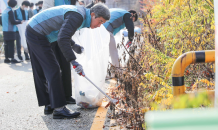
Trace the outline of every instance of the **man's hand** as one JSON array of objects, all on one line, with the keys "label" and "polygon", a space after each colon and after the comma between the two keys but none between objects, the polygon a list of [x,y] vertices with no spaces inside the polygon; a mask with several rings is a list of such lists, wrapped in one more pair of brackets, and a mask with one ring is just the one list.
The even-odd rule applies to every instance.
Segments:
[{"label": "man's hand", "polygon": [[74,60],[70,62],[72,63],[70,64],[72,64],[74,68],[78,75],[79,73],[80,77],[81,75],[84,76],[85,74],[83,71],[83,69],[81,65],[77,62]]},{"label": "man's hand", "polygon": [[78,54],[79,54],[83,53],[84,49],[83,47],[76,44],[75,43],[72,47],[73,50]]},{"label": "man's hand", "polygon": [[132,44],[132,42],[131,41],[127,41],[126,46],[127,50]]}]

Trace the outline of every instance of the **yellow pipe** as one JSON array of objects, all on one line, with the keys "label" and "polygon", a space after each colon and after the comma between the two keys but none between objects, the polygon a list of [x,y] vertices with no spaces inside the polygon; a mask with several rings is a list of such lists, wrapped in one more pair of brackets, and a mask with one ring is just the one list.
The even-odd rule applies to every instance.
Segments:
[{"label": "yellow pipe", "polygon": [[193,51],[185,53],[179,57],[177,59],[174,63],[172,70],[173,89],[173,95],[175,96],[186,93],[185,92],[185,88],[186,88],[184,84],[184,72],[187,66],[194,63],[203,63],[214,62],[215,60],[215,50],[207,50],[205,51]]},{"label": "yellow pipe", "polygon": [[206,59],[205,58],[205,63],[214,62],[215,62],[215,50],[211,50],[209,51],[205,51]]}]

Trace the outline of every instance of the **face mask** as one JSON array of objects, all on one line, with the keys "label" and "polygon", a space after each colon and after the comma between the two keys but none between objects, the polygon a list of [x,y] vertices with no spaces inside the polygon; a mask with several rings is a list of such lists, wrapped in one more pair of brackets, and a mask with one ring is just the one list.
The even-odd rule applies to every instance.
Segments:
[{"label": "face mask", "polygon": [[39,7],[39,9],[42,9],[42,7]]},{"label": "face mask", "polygon": [[38,5],[37,7],[36,5],[36,9],[39,9]]},{"label": "face mask", "polygon": [[27,6],[26,8],[25,6],[24,10],[28,10]]}]

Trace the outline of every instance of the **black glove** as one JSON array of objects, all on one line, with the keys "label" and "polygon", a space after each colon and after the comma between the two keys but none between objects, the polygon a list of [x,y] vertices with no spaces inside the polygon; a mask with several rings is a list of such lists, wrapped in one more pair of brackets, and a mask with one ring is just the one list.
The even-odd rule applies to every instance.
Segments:
[{"label": "black glove", "polygon": [[79,54],[83,53],[84,49],[82,46],[75,44],[72,46],[72,49],[78,54]]},{"label": "black glove", "polygon": [[132,44],[132,42],[131,41],[127,41],[126,46],[127,50]]},{"label": "black glove", "polygon": [[72,62],[71,60],[71,65],[72,63],[73,67],[77,73],[78,74],[81,76],[81,75],[84,76],[85,76],[85,72],[84,74],[83,69],[82,67],[79,63],[74,60]]}]

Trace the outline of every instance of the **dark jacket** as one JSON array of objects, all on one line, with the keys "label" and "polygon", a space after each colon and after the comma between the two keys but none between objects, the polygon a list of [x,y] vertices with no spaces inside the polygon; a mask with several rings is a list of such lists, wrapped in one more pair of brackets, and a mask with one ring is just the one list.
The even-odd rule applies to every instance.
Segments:
[{"label": "dark jacket", "polygon": [[131,18],[132,17],[131,14],[125,14],[123,18],[123,20],[125,24],[126,28],[128,31],[128,35],[129,41],[132,41],[134,37],[134,24]]},{"label": "dark jacket", "polygon": [[34,17],[34,13],[32,9],[29,9],[28,12],[28,16],[29,20],[33,15]]},{"label": "dark jacket", "polygon": [[[71,46],[75,44],[71,39],[71,38],[77,30],[86,27],[90,27],[91,19],[90,10],[80,6],[79,7],[73,6],[70,8],[72,6],[68,5],[62,5],[64,6],[59,6],[52,8],[49,9],[40,13],[35,17],[30,20],[27,26],[27,31],[31,31],[31,29],[34,30],[33,34],[38,35],[46,36],[47,38],[50,42],[51,43],[56,40],[58,43],[58,45],[67,61],[69,62],[76,59],[74,52],[72,50]],[[60,10],[64,10],[64,11],[61,17],[53,12],[57,11],[55,12],[60,12]],[[50,19],[49,17],[56,18],[54,21],[54,19]],[[38,21],[39,19],[43,19],[43,21]],[[63,14],[64,16],[64,20],[62,20]],[[42,17],[46,16],[49,18],[44,18]],[[52,24],[56,24],[55,28]],[[52,14],[53,15],[48,15],[48,14]],[[82,18],[84,17],[85,19]]]},{"label": "dark jacket", "polygon": [[77,0],[71,0],[71,5],[75,5]]},{"label": "dark jacket", "polygon": [[[58,39],[58,44],[61,50],[68,62],[73,61],[71,60],[76,60],[76,57],[74,53],[68,43],[70,38],[71,40],[71,46],[75,44],[75,42],[71,39],[74,34],[81,25],[83,21],[83,17],[78,13],[74,12],[69,12],[65,14],[65,18],[64,25],[66,25],[62,27],[59,32]],[[73,21],[75,22],[72,22]]]}]

